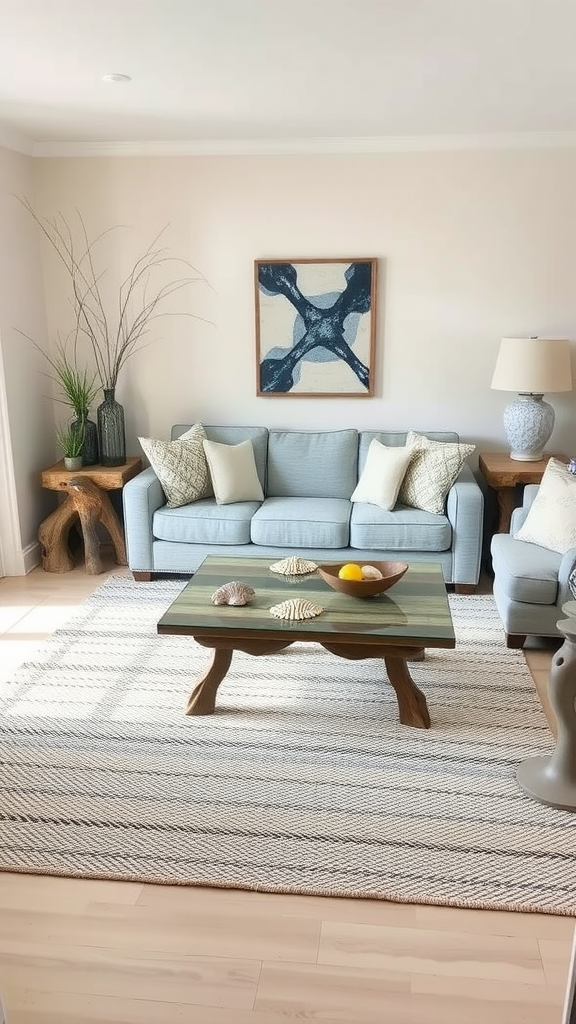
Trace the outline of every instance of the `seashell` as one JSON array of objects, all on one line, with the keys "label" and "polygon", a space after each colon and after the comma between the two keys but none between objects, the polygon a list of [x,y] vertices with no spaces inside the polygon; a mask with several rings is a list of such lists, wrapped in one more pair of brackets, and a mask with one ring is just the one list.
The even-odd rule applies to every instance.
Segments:
[{"label": "seashell", "polygon": [[243,582],[237,581],[230,581],[219,588],[211,595],[212,604],[219,605],[244,606],[256,595],[254,589]]},{"label": "seashell", "polygon": [[362,572],[364,580],[379,580],[383,578],[382,574],[378,568],[374,566],[370,565],[362,566]]},{"label": "seashell", "polygon": [[306,560],[298,556],[292,556],[270,565],[270,570],[276,573],[287,575],[301,575],[311,573],[316,571],[318,567],[315,562]]},{"label": "seashell", "polygon": [[316,605],[305,599],[290,599],[270,608],[270,614],[277,618],[291,620],[301,620],[316,617],[325,610],[322,606]]}]

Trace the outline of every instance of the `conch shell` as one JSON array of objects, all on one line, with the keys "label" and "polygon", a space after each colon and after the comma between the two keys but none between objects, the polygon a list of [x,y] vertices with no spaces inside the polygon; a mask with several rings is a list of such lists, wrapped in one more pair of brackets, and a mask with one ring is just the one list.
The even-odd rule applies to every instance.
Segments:
[{"label": "conch shell", "polygon": [[277,618],[289,620],[300,620],[313,618],[321,614],[324,610],[323,606],[316,605],[305,599],[290,599],[270,608],[270,614]]},{"label": "conch shell", "polygon": [[254,589],[243,582],[237,581],[230,581],[219,588],[211,595],[212,604],[219,605],[244,606],[256,595]]},{"label": "conch shell", "polygon": [[382,574],[378,568],[372,565],[363,565],[362,570],[363,580],[379,580],[383,578]]},{"label": "conch shell", "polygon": [[316,571],[318,567],[315,562],[303,559],[298,556],[292,556],[270,565],[270,571],[284,575],[300,575],[312,573]]}]

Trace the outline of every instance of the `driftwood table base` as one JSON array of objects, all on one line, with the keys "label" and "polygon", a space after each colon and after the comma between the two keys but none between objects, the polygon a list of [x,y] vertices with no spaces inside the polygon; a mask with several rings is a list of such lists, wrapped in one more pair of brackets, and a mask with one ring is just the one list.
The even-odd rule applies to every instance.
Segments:
[{"label": "driftwood table base", "polygon": [[[336,642],[321,642],[321,646],[336,656],[352,660],[376,659],[384,661],[389,681],[395,692],[398,705],[400,724],[425,729],[430,728],[430,717],[425,696],[412,680],[406,661],[419,651],[409,647],[389,646],[379,648],[372,645],[360,645]],[[214,713],[217,692],[230,667],[235,649],[256,656],[276,653],[290,646],[294,641],[285,639],[225,640],[218,641],[192,634],[197,643],[213,650],[212,660],[203,676],[199,679],[190,696],[186,708],[186,715],[206,715]]]},{"label": "driftwood table base", "polygon": [[62,461],[43,471],[41,479],[43,487],[65,493],[65,498],[61,505],[42,522],[39,529],[39,538],[42,554],[42,566],[45,571],[58,573],[71,572],[76,566],[69,544],[69,535],[72,527],[77,526],[83,536],[86,573],[96,575],[102,572],[98,526],[103,526],[110,536],[117,564],[126,565],[127,561],[123,529],[107,492],[111,490],[121,490],[125,483],[141,470],[141,458],[130,456],[123,465],[116,467],[92,466],[83,468],[76,472],[67,471]]},{"label": "driftwood table base", "polygon": [[127,565],[125,546],[122,527],[112,506],[108,494],[86,477],[72,477],[68,483],[68,493],[63,503],[43,521],[39,529],[39,540],[42,550],[42,566],[45,571],[62,573],[72,571],[75,565],[68,540],[71,526],[80,523],[84,543],[86,574],[101,574],[102,566],[97,528],[100,522],[107,530],[113,543],[117,565]]}]

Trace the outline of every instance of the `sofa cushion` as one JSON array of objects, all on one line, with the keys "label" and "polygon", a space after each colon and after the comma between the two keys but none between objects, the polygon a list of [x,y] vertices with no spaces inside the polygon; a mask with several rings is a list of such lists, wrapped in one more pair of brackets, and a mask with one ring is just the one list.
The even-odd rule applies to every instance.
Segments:
[{"label": "sofa cushion", "polygon": [[178,439],[168,441],[154,438],[138,437],[139,442],[159,480],[165,494],[169,508],[175,508],[211,495],[212,489],[206,458],[203,447],[203,440],[207,437],[201,423],[196,423]]},{"label": "sofa cushion", "polygon": [[385,510],[389,511],[394,508],[403,478],[411,458],[411,450],[406,447],[388,447],[381,444],[377,439],[372,439],[367,458],[358,483],[351,496],[351,502],[361,501],[374,504]]},{"label": "sofa cushion", "polygon": [[227,504],[243,501],[262,500],[264,496],[262,487],[257,473],[252,442],[248,439],[235,445],[228,445],[206,439],[203,443],[215,497],[217,504]]},{"label": "sofa cushion", "polygon": [[[258,476],[263,489],[265,490],[268,437],[268,430],[264,427],[208,425],[204,424],[205,433],[208,440],[228,445],[236,445],[248,438],[252,443]],[[180,436],[190,425],[176,424],[172,428],[171,437],[175,438]]]},{"label": "sofa cushion", "polygon": [[258,502],[239,502],[227,505],[218,505],[214,499],[206,499],[177,509],[161,508],[154,513],[152,527],[154,539],[184,543],[217,545],[218,544],[229,545],[248,544],[250,540],[250,526],[251,520],[258,507]]},{"label": "sofa cushion", "polygon": [[558,575],[562,558],[560,554],[543,547],[519,540],[508,534],[497,534],[492,538],[491,547],[493,569],[500,591],[508,598],[514,601],[531,604],[552,605],[556,603],[558,591]]},{"label": "sofa cushion", "polygon": [[271,497],[305,497],[350,498],[357,482],[358,433],[354,428],[338,431],[289,431],[270,430],[268,445],[268,471],[266,494]]},{"label": "sofa cushion", "polygon": [[563,555],[576,545],[576,476],[568,470],[565,464],[554,458],[550,458],[545,469],[536,497],[530,508],[523,524],[516,533],[517,539],[547,548]]},{"label": "sofa cushion", "polygon": [[358,502],[353,504],[350,527],[350,546],[359,549],[374,549],[408,551],[445,551],[450,548],[452,540],[452,531],[450,523],[444,515],[433,514],[417,509],[397,504],[393,511],[386,511],[372,504]]},{"label": "sofa cushion", "polygon": [[336,548],[347,547],[349,540],[349,524],[351,505],[349,501],[341,498],[281,497],[265,499],[252,518],[251,531],[251,541],[257,545],[291,548]]},{"label": "sofa cushion", "polygon": [[399,499],[403,504],[433,513],[442,513],[448,492],[458,476],[466,459],[475,449],[475,445],[467,444],[438,442],[409,430],[406,441],[407,446],[412,448],[414,453],[400,488]]}]

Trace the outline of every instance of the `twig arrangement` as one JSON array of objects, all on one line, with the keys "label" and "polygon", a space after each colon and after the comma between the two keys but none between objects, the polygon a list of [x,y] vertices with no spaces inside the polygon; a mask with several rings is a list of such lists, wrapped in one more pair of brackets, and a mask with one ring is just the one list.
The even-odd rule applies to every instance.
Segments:
[{"label": "twig arrangement", "polygon": [[[98,246],[107,235],[122,226],[118,225],[107,229],[90,240],[81,212],[76,211],[80,243],[75,242],[75,233],[64,215],[59,213],[52,219],[44,218],[37,214],[28,199],[16,196],[32,217],[67,271],[72,291],[72,303],[75,319],[74,336],[84,335],[88,340],[92,350],[96,371],[95,375],[104,389],[115,389],[120,371],[129,357],[140,348],[154,320],[166,315],[177,315],[163,308],[166,300],[177,291],[204,278],[184,259],[169,255],[168,249],[158,244],[164,228],[153,240],[146,250],[136,261],[131,271],[121,284],[118,291],[118,307],[113,318],[107,311],[100,285],[105,272],[97,272],[95,255]],[[159,271],[169,263],[178,263],[191,268],[195,276],[186,276],[169,283],[153,287],[153,279]],[[185,312],[179,315],[195,315]]]}]

